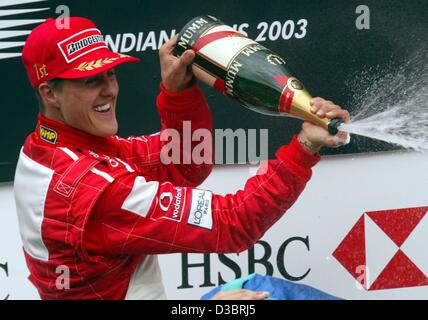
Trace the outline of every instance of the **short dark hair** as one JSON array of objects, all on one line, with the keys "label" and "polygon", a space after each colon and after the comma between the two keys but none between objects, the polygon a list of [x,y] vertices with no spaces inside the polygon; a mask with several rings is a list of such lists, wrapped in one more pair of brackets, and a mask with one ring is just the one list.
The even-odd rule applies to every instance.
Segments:
[{"label": "short dark hair", "polygon": [[[39,88],[37,87],[35,88],[34,89],[35,95],[38,102],[39,107],[39,111],[44,114],[45,108],[43,101],[40,95]],[[49,85],[55,89],[60,89],[62,84],[64,80],[60,78],[55,78],[48,81],[47,82]]]}]

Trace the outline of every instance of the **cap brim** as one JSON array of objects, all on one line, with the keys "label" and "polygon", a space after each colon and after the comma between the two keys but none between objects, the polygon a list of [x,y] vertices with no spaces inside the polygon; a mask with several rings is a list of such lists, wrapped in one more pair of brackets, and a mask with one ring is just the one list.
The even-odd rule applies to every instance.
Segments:
[{"label": "cap brim", "polygon": [[93,76],[108,70],[117,66],[124,63],[131,62],[137,62],[141,60],[138,58],[123,54],[114,52],[107,50],[100,50],[81,58],[66,71],[62,73],[57,76],[58,78],[69,79],[74,79],[88,77]]}]

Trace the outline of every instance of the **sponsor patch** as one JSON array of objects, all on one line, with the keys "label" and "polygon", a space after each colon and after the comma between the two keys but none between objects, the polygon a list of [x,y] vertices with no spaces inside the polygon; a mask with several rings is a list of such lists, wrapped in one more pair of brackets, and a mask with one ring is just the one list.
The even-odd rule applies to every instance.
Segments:
[{"label": "sponsor patch", "polygon": [[194,189],[192,192],[190,212],[189,211],[187,223],[192,225],[207,229],[212,230],[213,225],[212,218],[212,192],[205,190]]},{"label": "sponsor patch", "polygon": [[155,219],[166,219],[173,220],[179,222],[181,221],[185,205],[186,193],[186,189],[179,187],[174,187],[174,190],[171,192],[164,192],[159,196],[159,200],[158,204],[161,210],[161,211],[158,210],[156,214],[150,218]]},{"label": "sponsor patch", "polygon": [[43,126],[40,126],[40,138],[43,140],[53,144],[57,144],[56,143],[58,136],[57,132],[53,130]]},{"label": "sponsor patch", "polygon": [[62,41],[57,44],[59,49],[67,62],[69,63],[83,56],[88,53],[101,48],[107,48],[107,46],[100,31],[95,28],[87,29],[79,32]]}]

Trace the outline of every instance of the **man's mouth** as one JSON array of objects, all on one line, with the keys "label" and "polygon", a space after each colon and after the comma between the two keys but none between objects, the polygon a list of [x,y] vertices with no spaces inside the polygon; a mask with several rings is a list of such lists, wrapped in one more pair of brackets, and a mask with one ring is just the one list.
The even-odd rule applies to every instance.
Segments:
[{"label": "man's mouth", "polygon": [[98,106],[93,108],[94,111],[101,113],[105,113],[110,111],[111,109],[111,103],[109,103],[104,105]]}]

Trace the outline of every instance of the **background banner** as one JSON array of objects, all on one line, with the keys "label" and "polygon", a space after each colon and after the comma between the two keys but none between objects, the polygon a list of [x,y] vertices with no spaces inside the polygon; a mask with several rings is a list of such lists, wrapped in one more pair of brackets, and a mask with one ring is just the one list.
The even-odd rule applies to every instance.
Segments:
[{"label": "background banner", "polygon": [[[51,0],[1,0],[0,5],[0,84],[3,89],[0,102],[4,110],[4,120],[0,129],[0,181],[12,180],[19,150],[26,136],[34,129],[36,116],[38,111],[35,97],[29,84],[20,57],[21,51],[30,30],[49,17],[82,16],[93,19],[102,31],[110,49],[142,58],[140,63],[122,66],[117,69],[121,92],[118,102],[119,135],[126,136],[157,132],[160,126],[155,104],[160,78],[158,50],[162,44],[179,31],[191,18],[203,14],[213,15],[282,56],[298,78],[303,82],[313,96],[322,96],[348,109],[353,116],[359,111],[362,97],[367,96],[370,82],[381,72],[392,72],[404,64],[422,49],[425,44],[428,27],[426,0],[359,1],[321,0],[316,1],[274,0],[268,2],[252,1],[171,1],[167,3],[150,0],[141,1],[133,0],[123,2]],[[260,130],[269,128],[268,151],[270,158],[279,146],[287,142],[300,129],[301,121],[289,118],[265,116],[246,109],[212,89],[201,84],[214,115],[214,124],[217,129],[257,129],[256,141],[263,141]],[[383,151],[397,148],[390,144],[355,136],[350,145],[339,149],[322,151],[329,154]],[[244,161],[251,160],[251,155],[244,155]],[[242,162],[235,157],[232,162]]]},{"label": "background banner", "polygon": [[[428,257],[426,246],[428,239],[428,204],[426,193],[428,186],[428,171],[424,169],[428,160],[427,154],[409,152],[392,152],[336,156],[326,156],[314,169],[312,178],[295,204],[262,238],[252,249],[238,253],[224,254],[168,254],[158,256],[168,299],[198,299],[213,288],[223,283],[255,272],[309,285],[341,298],[352,299],[426,299],[428,295]],[[0,299],[39,299],[37,291],[27,279],[28,273],[24,258],[11,189],[0,185],[1,212],[5,213],[0,224]],[[228,194],[242,188],[252,169],[247,165],[231,165],[216,168],[210,176],[201,186],[218,194]],[[403,163],[408,165],[403,171]]]}]

